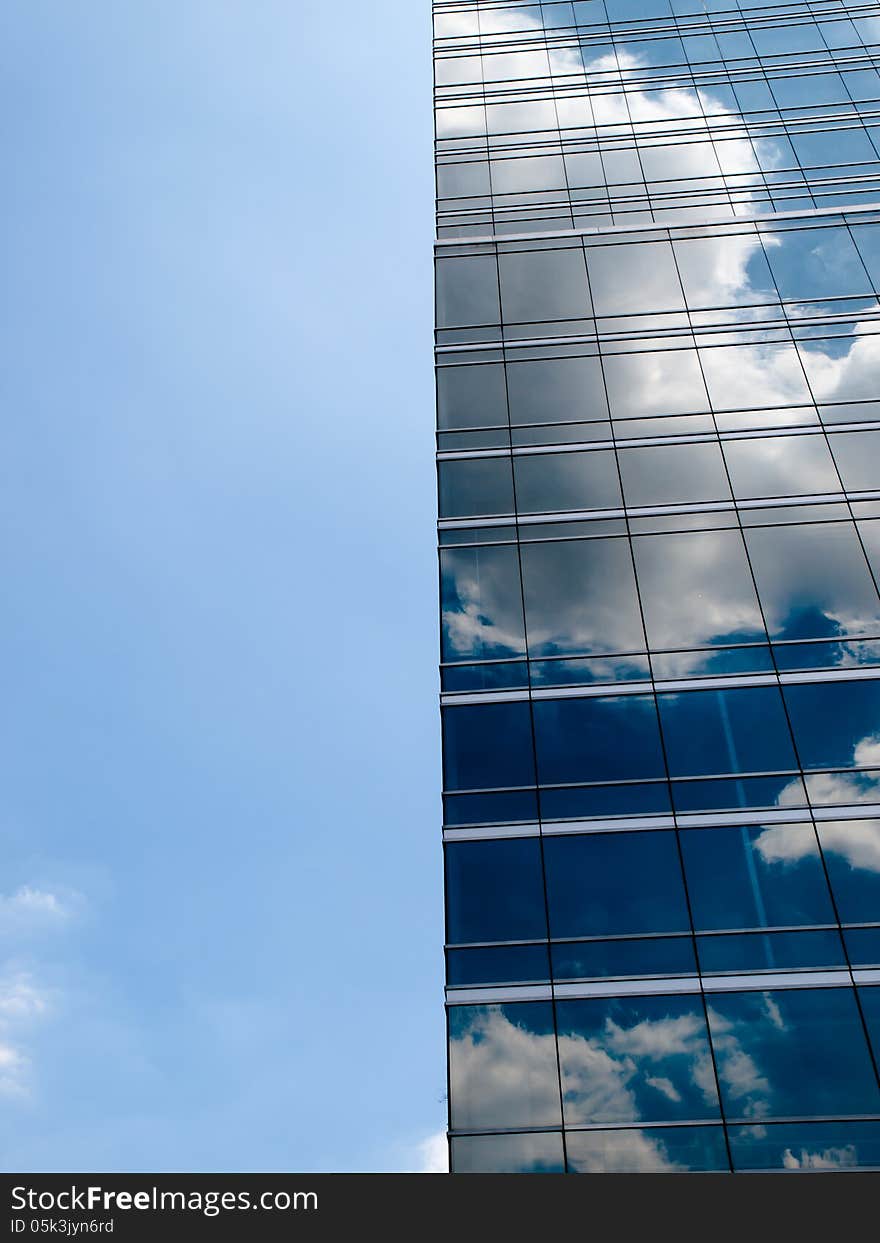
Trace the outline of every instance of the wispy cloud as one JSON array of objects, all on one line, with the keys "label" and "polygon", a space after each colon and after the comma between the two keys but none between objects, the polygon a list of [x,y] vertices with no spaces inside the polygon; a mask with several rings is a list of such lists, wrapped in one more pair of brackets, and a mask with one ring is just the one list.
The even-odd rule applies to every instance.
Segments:
[{"label": "wispy cloud", "polygon": [[444,1131],[439,1131],[427,1137],[417,1145],[417,1157],[418,1167],[416,1172],[425,1173],[449,1173],[447,1136]]}]

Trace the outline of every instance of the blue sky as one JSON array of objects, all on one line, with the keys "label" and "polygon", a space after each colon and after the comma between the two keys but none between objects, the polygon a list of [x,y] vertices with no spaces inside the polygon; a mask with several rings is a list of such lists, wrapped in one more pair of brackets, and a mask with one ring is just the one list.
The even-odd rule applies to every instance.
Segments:
[{"label": "blue sky", "polygon": [[428,3],[205,0],[135,2],[8,0],[0,13],[0,129],[4,160],[0,495],[2,725],[0,731],[0,1110],[0,1166],[8,1170],[383,1170],[421,1167],[424,1141],[445,1126],[432,464],[430,19]]}]

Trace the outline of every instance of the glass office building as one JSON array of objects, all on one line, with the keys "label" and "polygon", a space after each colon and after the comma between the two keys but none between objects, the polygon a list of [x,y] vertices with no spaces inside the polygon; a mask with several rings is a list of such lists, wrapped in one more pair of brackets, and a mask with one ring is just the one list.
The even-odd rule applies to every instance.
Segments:
[{"label": "glass office building", "polygon": [[852,0],[804,0],[755,6],[733,0],[565,0],[561,2],[434,4],[438,203],[437,362],[450,1108],[454,1171],[757,1171],[880,1167],[880,29],[880,5]]}]

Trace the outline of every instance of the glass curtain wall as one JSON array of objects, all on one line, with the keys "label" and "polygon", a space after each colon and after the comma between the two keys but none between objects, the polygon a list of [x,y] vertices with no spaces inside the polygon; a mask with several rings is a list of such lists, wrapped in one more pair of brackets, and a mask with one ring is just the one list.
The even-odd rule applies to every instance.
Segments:
[{"label": "glass curtain wall", "polygon": [[735,7],[731,0],[570,0],[539,4],[434,4],[437,161],[436,342],[450,1133],[454,1171],[591,1172],[880,1168],[880,37],[880,4],[831,0]]}]

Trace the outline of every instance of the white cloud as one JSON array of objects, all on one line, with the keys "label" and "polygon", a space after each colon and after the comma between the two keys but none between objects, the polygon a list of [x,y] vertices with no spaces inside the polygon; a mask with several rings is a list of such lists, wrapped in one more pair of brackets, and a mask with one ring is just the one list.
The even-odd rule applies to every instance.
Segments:
[{"label": "white cloud", "polygon": [[829,1148],[819,1152],[812,1152],[803,1148],[796,1156],[789,1147],[783,1152],[783,1167],[788,1170],[806,1169],[815,1170],[828,1170],[850,1168],[858,1165],[858,1155],[855,1146],[851,1144],[843,1147]]},{"label": "white cloud", "polygon": [[33,1024],[43,1019],[50,1009],[50,998],[48,992],[34,981],[28,973],[9,967],[4,975],[0,975],[0,1096],[15,1097],[27,1096],[29,1089],[30,1060],[21,1046]]},{"label": "white cloud", "polygon": [[81,895],[71,892],[61,894],[25,884],[9,895],[0,894],[0,929],[4,932],[17,931],[21,932],[60,926],[71,919],[82,900]]}]

